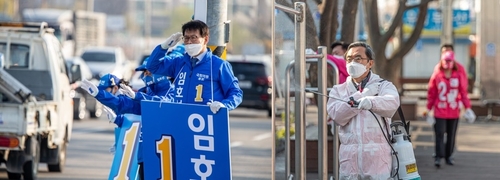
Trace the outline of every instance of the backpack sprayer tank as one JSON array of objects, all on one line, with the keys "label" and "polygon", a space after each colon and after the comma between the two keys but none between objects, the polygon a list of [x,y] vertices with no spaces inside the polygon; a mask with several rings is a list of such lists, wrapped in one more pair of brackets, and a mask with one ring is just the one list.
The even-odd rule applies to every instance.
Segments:
[{"label": "backpack sprayer tank", "polygon": [[393,155],[392,162],[393,171],[397,171],[399,173],[395,177],[396,179],[405,180],[422,180],[418,172],[417,166],[412,144],[409,140],[407,133],[402,122],[394,122],[390,125],[395,129],[392,129],[393,136],[392,141],[392,145],[398,156]]}]

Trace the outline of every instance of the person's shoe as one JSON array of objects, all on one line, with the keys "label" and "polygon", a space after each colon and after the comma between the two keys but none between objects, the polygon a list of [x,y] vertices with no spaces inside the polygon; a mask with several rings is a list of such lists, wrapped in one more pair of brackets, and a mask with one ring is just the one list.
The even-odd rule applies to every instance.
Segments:
[{"label": "person's shoe", "polygon": [[446,160],[446,164],[449,165],[453,166],[454,165],[454,161],[450,158],[447,158]]},{"label": "person's shoe", "polygon": [[440,160],[442,159],[438,158],[435,158],[435,162],[434,163],[437,168],[440,168]]}]

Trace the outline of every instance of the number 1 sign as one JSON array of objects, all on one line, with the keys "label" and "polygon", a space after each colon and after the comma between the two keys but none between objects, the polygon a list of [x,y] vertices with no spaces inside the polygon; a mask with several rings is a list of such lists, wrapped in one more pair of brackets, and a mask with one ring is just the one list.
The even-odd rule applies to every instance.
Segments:
[{"label": "number 1 sign", "polygon": [[177,180],[186,179],[217,180],[221,179],[230,180],[232,176],[231,173],[231,167],[228,112],[226,108],[221,108],[215,115],[211,112],[208,106],[204,105],[181,104],[150,101],[141,101],[142,110],[143,152],[145,179]]}]

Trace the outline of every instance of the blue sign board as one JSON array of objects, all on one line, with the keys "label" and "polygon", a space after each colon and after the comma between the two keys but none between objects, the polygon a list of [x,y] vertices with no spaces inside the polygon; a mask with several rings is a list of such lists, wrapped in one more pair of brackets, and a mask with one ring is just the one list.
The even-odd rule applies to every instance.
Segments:
[{"label": "blue sign board", "polygon": [[145,179],[182,180],[200,179],[201,180],[228,180],[232,179],[231,168],[231,160],[228,113],[227,108],[222,108],[215,114],[212,113],[207,105],[182,104],[151,101],[141,101],[142,110],[143,154],[145,175]]},{"label": "blue sign board", "polygon": [[[441,12],[436,9],[428,9],[426,18],[424,23],[424,27],[422,31],[422,36],[429,35],[440,35],[442,28],[442,20],[443,20]],[[453,9],[453,28],[455,35],[469,35],[471,31],[471,27],[470,12],[469,10],[463,10]],[[405,33],[411,33],[413,30],[418,18],[418,8],[414,8],[408,10],[404,12],[403,17],[403,25],[404,29],[403,29]]]},{"label": "blue sign board", "polygon": [[127,179],[132,180],[137,179],[138,171],[138,161],[137,159],[139,142],[139,138],[141,130],[141,116],[130,114],[126,114],[124,117],[123,123],[121,128],[116,128],[115,131],[116,144],[114,157],[108,180],[116,180]]}]

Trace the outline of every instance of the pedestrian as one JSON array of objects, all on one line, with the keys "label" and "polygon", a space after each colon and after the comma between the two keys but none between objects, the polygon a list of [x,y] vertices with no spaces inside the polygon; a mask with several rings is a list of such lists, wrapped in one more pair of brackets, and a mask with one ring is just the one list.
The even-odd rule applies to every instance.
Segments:
[{"label": "pedestrian", "polygon": [[[327,59],[332,62],[337,66],[339,73],[338,71],[339,82],[337,83],[341,84],[344,83],[349,75],[347,72],[345,59],[344,58],[345,53],[349,44],[347,44],[341,41],[337,41],[331,44],[332,53],[331,55],[329,54],[327,55]],[[330,69],[332,68],[328,68],[328,77],[333,77],[333,70]],[[330,87],[334,84],[330,84],[331,80],[329,80],[327,86]]]},{"label": "pedestrian", "polygon": [[[122,80],[111,74],[106,74],[101,79],[97,87],[89,81],[83,80],[82,83],[82,87],[86,90],[100,102],[105,105],[104,109],[108,114],[108,119],[118,127],[114,131],[119,131],[123,124],[124,118],[123,114],[129,113],[132,114],[141,115],[140,100],[134,100],[136,95],[126,81]],[[143,70],[143,80],[146,85],[146,93],[136,93],[139,95],[146,96],[158,94],[168,94],[169,89],[173,89],[170,85],[170,81],[165,77],[159,77],[153,78],[154,74],[149,74],[147,70],[143,69],[143,66],[138,66],[137,71]],[[142,135],[139,139],[139,149],[137,155],[138,156],[139,176],[144,180],[144,170],[142,154]],[[115,137],[115,143],[111,149],[115,151],[118,138]]]},{"label": "pedestrian", "polygon": [[[152,73],[172,77],[174,77],[175,92],[173,96],[174,102],[196,104],[208,104],[212,112],[215,113],[222,107],[226,107],[229,111],[235,109],[242,101],[243,92],[238,85],[238,79],[235,77],[230,63],[214,55],[207,46],[209,39],[209,28],[205,23],[199,20],[192,20],[182,25],[182,33],[179,32],[172,35],[164,42],[157,46],[152,52],[146,68]],[[182,40],[184,42],[186,53],[182,56],[164,56],[166,50]]]},{"label": "pedestrian", "polygon": [[[339,178],[347,180],[356,179],[389,179],[391,176],[392,158],[390,142],[388,140],[391,118],[397,110],[400,104],[398,91],[395,86],[391,82],[381,79],[380,76],[372,72],[371,69],[375,62],[375,55],[370,45],[363,42],[355,42],[350,44],[345,55],[349,75],[344,83],[338,85],[334,85],[329,94],[330,97],[327,103],[327,109],[329,116],[339,127],[338,135],[340,140],[339,159]],[[350,97],[359,103],[357,108],[352,106],[345,101],[350,101]]]},{"label": "pedestrian", "polygon": [[[454,165],[454,161],[451,157],[455,146],[455,139],[458,126],[458,121],[460,114],[460,107],[459,103],[461,102],[466,109],[465,116],[468,121],[472,123],[475,118],[475,114],[471,109],[471,105],[467,90],[467,80],[461,73],[455,60],[454,51],[446,51],[441,55],[440,68],[434,74],[429,81],[428,85],[427,100],[427,112],[433,111],[434,117],[426,114],[427,121],[434,126],[435,140],[435,167],[441,167],[441,158],[445,158],[446,165]],[[444,140],[444,136],[446,133],[446,143]]]},{"label": "pedestrian", "polygon": [[[455,60],[454,64],[455,63],[457,67],[457,69],[460,75],[465,77],[467,79],[468,76],[466,71],[463,65],[457,61]],[[449,51],[454,52],[454,48],[453,44],[443,44],[441,47],[441,52],[440,56],[444,54],[445,52]],[[441,59],[435,66],[433,75],[437,72],[439,72],[439,70],[441,67]]]}]

